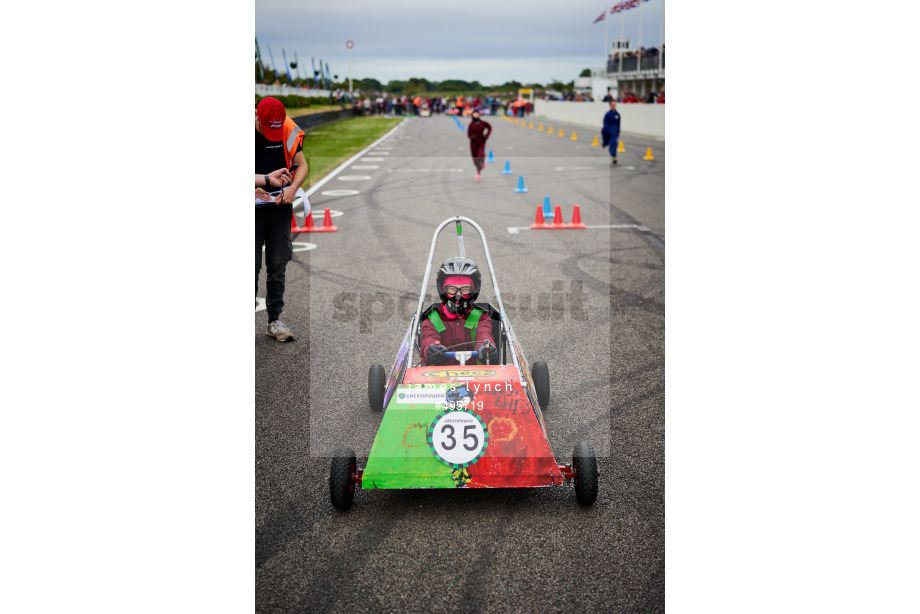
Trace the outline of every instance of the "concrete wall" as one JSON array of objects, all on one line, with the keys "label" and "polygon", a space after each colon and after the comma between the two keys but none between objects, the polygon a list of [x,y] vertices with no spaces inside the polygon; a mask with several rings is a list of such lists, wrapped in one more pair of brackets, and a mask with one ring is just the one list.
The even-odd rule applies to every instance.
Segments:
[{"label": "concrete wall", "polygon": [[[597,102],[582,102],[534,100],[534,117],[547,121],[558,121],[595,129],[599,133],[603,125],[603,118],[609,107],[609,103]],[[617,103],[617,110],[621,116],[621,132],[636,134],[664,139],[665,135],[665,104]]]},{"label": "concrete wall", "polygon": [[296,124],[306,133],[318,127],[337,120],[354,116],[352,109],[337,111],[331,111],[318,113],[302,116],[293,117]]}]

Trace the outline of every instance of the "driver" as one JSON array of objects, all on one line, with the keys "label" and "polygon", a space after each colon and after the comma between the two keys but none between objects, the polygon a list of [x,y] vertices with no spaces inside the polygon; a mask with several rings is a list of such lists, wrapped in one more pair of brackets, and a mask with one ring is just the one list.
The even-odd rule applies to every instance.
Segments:
[{"label": "driver", "polygon": [[441,303],[436,310],[432,310],[422,323],[421,338],[422,358],[427,365],[458,365],[459,361],[446,356],[446,351],[467,351],[476,349],[481,355],[466,364],[485,364],[485,352],[489,351],[489,364],[499,364],[499,352],[493,339],[491,319],[485,312],[472,305],[481,290],[481,278],[480,271],[472,260],[456,256],[444,262],[439,269],[436,282]]}]

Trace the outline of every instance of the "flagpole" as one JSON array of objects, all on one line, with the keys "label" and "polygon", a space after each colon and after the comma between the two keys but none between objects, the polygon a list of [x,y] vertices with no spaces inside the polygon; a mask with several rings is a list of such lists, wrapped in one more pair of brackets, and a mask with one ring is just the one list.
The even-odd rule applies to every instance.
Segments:
[{"label": "flagpole", "polygon": [[664,36],[663,31],[663,27],[665,7],[665,0],[662,0],[661,4],[662,4],[660,16],[660,26],[659,49],[659,65],[658,67],[660,72],[662,66],[663,58]]},{"label": "flagpole", "polygon": [[606,18],[606,8],[605,10],[605,16],[604,20],[605,26],[605,36],[604,59],[604,73],[607,74],[609,51],[608,21]]},{"label": "flagpole", "polygon": [[256,59],[258,67],[258,72],[264,81],[264,69],[260,51],[256,37],[255,41],[256,51]]},{"label": "flagpole", "polygon": [[293,79],[290,70],[290,66],[286,58],[286,54],[282,46],[282,51],[283,59],[288,79],[293,87]]},{"label": "flagpole", "polygon": [[274,64],[273,55],[270,49],[270,46],[268,46],[269,56],[270,56],[271,66],[274,77],[276,81],[278,78],[277,70],[275,69]]},{"label": "flagpole", "polygon": [[[622,74],[622,66],[624,51],[621,47],[619,50],[619,67],[618,72]],[[623,10],[619,11],[621,19],[621,24],[620,39],[622,42],[624,35],[624,31]],[[618,88],[618,95],[619,93],[619,86]]]},{"label": "flagpole", "polygon": [[644,2],[640,2],[639,9],[640,7],[639,20],[638,45],[637,77],[638,78],[641,71],[642,53],[642,48],[641,44],[642,40],[642,18],[643,8]]}]

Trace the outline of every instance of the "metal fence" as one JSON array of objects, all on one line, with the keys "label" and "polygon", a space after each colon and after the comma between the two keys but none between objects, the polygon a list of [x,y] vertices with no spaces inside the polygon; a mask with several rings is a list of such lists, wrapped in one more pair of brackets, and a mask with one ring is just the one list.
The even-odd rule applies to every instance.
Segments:
[{"label": "metal fence", "polygon": [[261,96],[296,95],[306,97],[323,97],[328,98],[332,92],[325,89],[303,88],[297,87],[256,84],[255,89],[255,93]]},{"label": "metal fence", "polygon": [[665,54],[642,56],[640,65],[638,57],[610,58],[607,65],[607,73],[613,73],[623,74],[632,72],[664,70],[665,66]]}]

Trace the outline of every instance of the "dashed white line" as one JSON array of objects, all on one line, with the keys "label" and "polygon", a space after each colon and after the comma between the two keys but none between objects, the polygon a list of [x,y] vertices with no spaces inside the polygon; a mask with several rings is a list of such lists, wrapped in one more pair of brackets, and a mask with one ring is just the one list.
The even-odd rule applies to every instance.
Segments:
[{"label": "dashed white line", "polygon": [[456,168],[440,169],[431,169],[424,168],[420,169],[388,169],[386,173],[395,173],[428,172],[464,172],[463,169]]}]

